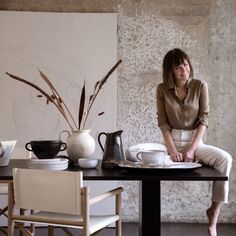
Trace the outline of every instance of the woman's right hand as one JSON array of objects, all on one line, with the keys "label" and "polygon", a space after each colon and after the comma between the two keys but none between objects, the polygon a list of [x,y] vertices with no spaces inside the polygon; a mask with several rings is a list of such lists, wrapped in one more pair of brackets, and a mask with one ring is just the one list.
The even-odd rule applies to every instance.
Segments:
[{"label": "woman's right hand", "polygon": [[173,141],[172,136],[170,130],[165,130],[163,131],[162,132],[163,136],[165,141],[165,143],[167,147],[168,152],[172,161],[177,162],[182,162],[184,161],[183,154],[177,151],[177,150]]},{"label": "woman's right hand", "polygon": [[183,162],[184,160],[183,154],[179,152],[176,151],[176,152],[170,154],[170,157],[173,162]]}]

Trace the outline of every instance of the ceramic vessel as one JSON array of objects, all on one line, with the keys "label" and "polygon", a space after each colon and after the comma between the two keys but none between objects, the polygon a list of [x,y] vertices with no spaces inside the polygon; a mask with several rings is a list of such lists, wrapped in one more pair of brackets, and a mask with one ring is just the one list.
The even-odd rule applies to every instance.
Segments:
[{"label": "ceramic vessel", "polygon": [[64,151],[67,147],[66,143],[65,143],[60,140],[33,140],[35,141],[31,141],[25,144],[25,148],[29,151],[33,152],[39,160],[40,159],[50,159],[55,157],[60,151]]},{"label": "ceramic vessel", "polygon": [[98,159],[90,158],[80,158],[79,160],[78,158],[78,163],[81,168],[89,169],[90,168],[96,168],[98,165]]},{"label": "ceramic vessel", "polygon": [[9,163],[11,156],[13,150],[17,141],[18,140],[13,140],[9,141],[0,141],[0,167],[3,166],[7,166]]},{"label": "ceramic vessel", "polygon": [[136,156],[137,156],[137,158],[141,163],[146,164],[160,165],[164,165],[164,161],[166,156],[166,152],[162,150],[146,150],[144,151],[138,152]]},{"label": "ceramic vessel", "polygon": [[[122,161],[126,158],[124,158],[124,153],[122,143],[121,134],[123,131],[121,130],[120,130],[110,133],[101,132],[98,136],[98,142],[103,152],[102,168],[113,168],[119,165],[120,161]],[[103,146],[101,141],[101,137],[104,136],[105,136],[105,145]]]},{"label": "ceramic vessel", "polygon": [[67,146],[67,149],[66,149],[69,159],[74,163],[78,163],[78,159],[81,158],[85,158],[89,157],[94,153],[95,149],[95,142],[94,138],[90,135],[90,131],[89,129],[87,130],[74,130],[70,132],[66,130],[63,130],[60,134],[60,140],[63,133],[67,133],[68,135],[66,142]]}]

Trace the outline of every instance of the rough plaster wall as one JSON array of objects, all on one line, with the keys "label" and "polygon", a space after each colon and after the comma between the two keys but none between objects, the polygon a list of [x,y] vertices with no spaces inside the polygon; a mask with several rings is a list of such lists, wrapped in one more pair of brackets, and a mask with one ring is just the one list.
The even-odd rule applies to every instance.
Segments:
[{"label": "rough plaster wall", "polygon": [[[95,0],[91,1],[67,0],[0,0],[0,10],[48,11],[87,12],[118,12],[118,57],[123,59],[123,63],[118,72],[118,108],[117,127],[124,130],[123,137],[124,147],[142,142],[161,142],[161,136],[156,124],[155,90],[157,84],[161,82],[161,65],[163,57],[167,51],[174,47],[179,47],[185,49],[191,57],[195,71],[195,77],[203,79],[209,82],[211,106],[210,126],[206,136],[207,143],[219,146],[229,151],[234,158],[236,151],[234,143],[236,136],[233,129],[236,116],[232,103],[235,92],[236,60],[236,0],[227,1],[219,0],[130,0]],[[206,221],[205,211],[210,203],[211,189],[211,182],[162,182],[162,221],[176,221],[195,222]],[[138,221],[138,182],[131,181],[118,183],[126,187],[123,196],[123,221]],[[220,217],[220,222],[236,222],[236,185],[235,162],[232,172],[229,204],[224,205]]]},{"label": "rough plaster wall", "polygon": [[[197,51],[202,48],[204,52],[207,49],[203,39],[208,39],[208,19],[206,13],[208,9],[204,9],[198,13],[199,17],[189,17],[189,21],[186,25],[183,18],[190,13],[186,11],[184,16],[180,15],[176,17],[171,15],[166,4],[163,3],[159,5],[148,6],[149,14],[145,11],[145,5],[141,6],[134,12],[130,12],[131,6],[120,9],[119,26],[118,39],[119,37],[119,54],[124,61],[121,73],[119,77],[121,81],[119,84],[118,113],[118,124],[124,131],[123,139],[126,146],[143,142],[161,142],[161,136],[156,122],[155,91],[157,84],[161,82],[161,69],[162,59],[165,53],[171,48],[175,47],[188,48],[188,52]],[[196,192],[201,192],[202,187],[208,187],[207,183],[204,185],[198,183],[162,182],[162,221],[176,220],[182,220],[186,221],[198,219],[201,214],[207,208],[202,203],[196,213],[189,210],[189,201],[183,201],[183,199],[190,199],[195,206],[199,201],[203,203],[204,195],[200,195],[196,197]],[[138,200],[138,183],[136,183],[136,188],[126,188],[127,207],[131,211],[125,211],[125,217],[130,220],[139,214],[137,206]],[[178,4],[173,4],[176,14],[183,11],[183,7]],[[128,197],[129,196],[137,200],[129,204]],[[188,10],[194,13],[194,6]],[[169,196],[170,189],[173,194],[167,198],[164,196]],[[131,187],[128,181],[124,186]],[[188,191],[191,189],[195,189],[195,191]]]},{"label": "rough plaster wall", "polygon": [[234,160],[230,180],[230,187],[229,204],[225,205],[221,215],[221,218],[224,222],[226,218],[230,222],[236,222],[236,162],[235,164],[236,147],[235,143],[236,137],[235,129],[236,113],[235,105],[236,83],[236,4],[236,0],[222,1],[218,0],[216,1],[211,1],[210,20],[210,35],[211,39],[209,48],[210,62],[210,75],[211,77],[210,81],[211,93],[211,117],[210,122],[212,124],[208,132],[208,138],[210,142],[229,151],[231,153]]}]

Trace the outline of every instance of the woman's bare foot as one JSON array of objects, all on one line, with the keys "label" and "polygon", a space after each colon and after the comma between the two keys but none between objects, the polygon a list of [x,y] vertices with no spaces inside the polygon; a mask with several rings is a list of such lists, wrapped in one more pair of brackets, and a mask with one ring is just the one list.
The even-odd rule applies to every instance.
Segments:
[{"label": "woman's bare foot", "polygon": [[220,210],[221,204],[220,202],[212,202],[212,205],[211,206],[206,212],[209,222],[208,227],[208,235],[211,236],[217,236],[217,230],[216,228],[219,214]]},{"label": "woman's bare foot", "polygon": [[209,208],[206,212],[209,222],[208,227],[208,235],[211,236],[217,236],[216,223],[212,222],[215,220],[213,220],[214,216],[213,218],[213,213],[211,212],[211,208]]}]

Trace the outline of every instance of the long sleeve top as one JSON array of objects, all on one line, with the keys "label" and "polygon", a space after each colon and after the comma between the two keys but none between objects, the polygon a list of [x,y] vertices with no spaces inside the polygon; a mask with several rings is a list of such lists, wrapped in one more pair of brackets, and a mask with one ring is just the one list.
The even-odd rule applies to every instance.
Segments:
[{"label": "long sleeve top", "polygon": [[162,131],[169,129],[178,129],[191,130],[196,128],[200,123],[208,127],[209,101],[208,88],[207,83],[201,80],[193,79],[191,78],[186,82],[185,87],[187,92],[186,96],[184,100],[180,100],[177,94],[177,90],[174,81],[167,81],[169,82],[159,84],[157,88],[157,113],[158,125]]}]

